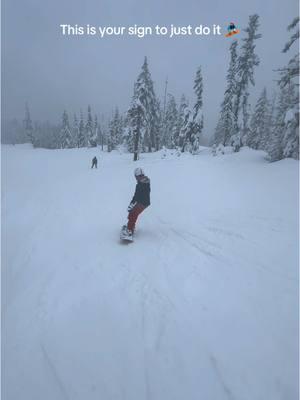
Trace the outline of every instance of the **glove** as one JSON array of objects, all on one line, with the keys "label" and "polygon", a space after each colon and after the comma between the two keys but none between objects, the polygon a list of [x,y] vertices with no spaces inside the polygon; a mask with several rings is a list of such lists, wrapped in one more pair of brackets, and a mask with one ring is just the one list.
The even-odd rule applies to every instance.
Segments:
[{"label": "glove", "polygon": [[134,208],[137,203],[135,201],[134,203],[130,203],[127,210],[129,211],[127,212],[131,212],[133,208]]}]

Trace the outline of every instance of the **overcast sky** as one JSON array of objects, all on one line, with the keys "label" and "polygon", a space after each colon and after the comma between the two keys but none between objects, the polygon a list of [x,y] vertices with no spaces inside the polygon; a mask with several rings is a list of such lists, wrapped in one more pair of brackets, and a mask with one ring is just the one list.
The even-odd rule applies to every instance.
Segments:
[{"label": "overcast sky", "polygon": [[[81,109],[85,110],[90,103],[94,114],[108,113],[117,104],[122,112],[127,109],[132,95],[133,83],[139,72],[145,55],[148,56],[149,66],[158,96],[163,98],[164,82],[167,76],[169,82],[168,91],[179,99],[182,93],[193,99],[193,81],[197,67],[201,64],[204,78],[204,95],[205,131],[209,136],[214,129],[225,86],[225,78],[229,60],[228,49],[232,39],[223,37],[228,24],[231,20],[241,29],[247,26],[249,14],[258,13],[260,17],[260,32],[263,36],[257,43],[257,52],[261,62],[255,73],[256,87],[250,92],[254,101],[264,85],[270,90],[275,86],[276,73],[272,70],[284,65],[297,49],[292,47],[290,54],[282,54],[281,50],[289,37],[287,26],[298,13],[298,0],[226,0],[187,0],[181,1],[159,0],[12,0],[2,0],[2,110],[4,118],[24,118],[24,102],[28,101],[33,119],[59,122],[64,108],[71,114]],[[202,24],[210,26],[215,23],[222,26],[222,36],[177,37],[173,38],[152,36],[141,39],[128,36],[102,39],[98,36],[62,36],[60,24],[107,26],[129,26],[134,24],[150,26],[175,24],[181,26]],[[241,34],[235,37],[240,39],[245,35]]]}]

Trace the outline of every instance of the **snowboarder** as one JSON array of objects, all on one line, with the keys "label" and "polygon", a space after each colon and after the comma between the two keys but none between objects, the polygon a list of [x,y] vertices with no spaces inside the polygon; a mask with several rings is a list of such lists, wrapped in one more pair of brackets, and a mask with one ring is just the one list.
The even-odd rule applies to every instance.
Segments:
[{"label": "snowboarder", "polygon": [[228,33],[224,36],[229,37],[238,33],[239,33],[239,30],[238,30],[233,22],[231,22],[228,27],[227,29]]},{"label": "snowboarder", "polygon": [[93,168],[95,166],[96,169],[97,167],[97,160],[96,155],[92,160],[92,164],[91,168]]},{"label": "snowboarder", "polygon": [[138,217],[150,204],[150,179],[144,175],[144,172],[142,168],[137,168],[134,170],[134,174],[137,181],[135,192],[133,197],[128,207],[128,221],[127,225],[128,226],[124,225],[121,232],[121,239],[127,239],[131,240],[135,229],[135,225]]}]

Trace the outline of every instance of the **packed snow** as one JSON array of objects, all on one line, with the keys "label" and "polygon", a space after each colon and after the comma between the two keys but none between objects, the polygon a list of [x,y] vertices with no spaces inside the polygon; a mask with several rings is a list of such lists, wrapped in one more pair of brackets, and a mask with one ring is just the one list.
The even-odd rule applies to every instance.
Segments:
[{"label": "packed snow", "polygon": [[[107,153],[97,149],[48,150],[32,148],[28,145],[2,146],[2,228],[3,385],[2,392],[4,400],[122,400],[297,400],[298,393],[298,162],[290,159],[268,164],[262,152],[244,148],[240,152],[213,157],[208,149],[203,148],[199,155],[164,153],[142,154],[139,161],[134,164],[131,154]],[[127,208],[135,188],[133,168],[142,166],[151,180],[151,205],[139,218],[134,242],[126,245],[119,241],[119,232],[127,217]],[[91,169],[91,161],[95,154],[98,158],[98,169]]]}]

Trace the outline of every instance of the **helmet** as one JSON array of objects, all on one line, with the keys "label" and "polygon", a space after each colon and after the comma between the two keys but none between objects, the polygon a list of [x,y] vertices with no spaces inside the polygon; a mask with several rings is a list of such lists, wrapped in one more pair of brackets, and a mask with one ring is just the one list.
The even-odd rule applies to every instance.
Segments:
[{"label": "helmet", "polygon": [[134,173],[134,174],[136,177],[139,176],[144,175],[144,172],[142,168],[138,167],[139,168],[135,168]]}]

